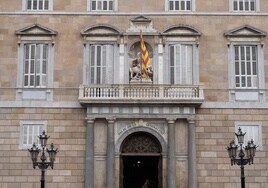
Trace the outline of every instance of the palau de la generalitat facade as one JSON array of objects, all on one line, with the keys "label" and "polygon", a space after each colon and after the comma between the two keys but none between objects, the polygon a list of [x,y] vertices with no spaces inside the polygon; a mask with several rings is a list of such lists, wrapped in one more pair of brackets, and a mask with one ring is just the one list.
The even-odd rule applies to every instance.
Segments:
[{"label": "palau de la generalitat facade", "polygon": [[245,166],[246,188],[268,188],[268,107],[267,98],[268,76],[268,20],[268,1],[262,0],[131,0],[0,0],[0,7],[0,188],[36,188],[40,186],[40,170],[32,168],[32,162],[28,150],[44,130],[50,136],[49,140],[59,149],[53,169],[46,169],[46,187],[55,188],[213,188],[240,188],[240,166],[232,166],[226,149],[239,127],[245,132],[245,143],[252,139],[258,145],[253,165]]}]

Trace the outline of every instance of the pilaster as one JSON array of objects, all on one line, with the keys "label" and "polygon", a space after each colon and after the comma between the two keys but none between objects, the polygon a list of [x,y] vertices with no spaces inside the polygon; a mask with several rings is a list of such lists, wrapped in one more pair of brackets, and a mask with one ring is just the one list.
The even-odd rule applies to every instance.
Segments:
[{"label": "pilaster", "polygon": [[175,150],[175,119],[167,119],[168,123],[168,159],[167,164],[168,162],[167,168],[168,172],[167,173],[167,178],[168,188],[175,188],[176,170]]},{"label": "pilaster", "polygon": [[196,147],[195,132],[195,128],[196,122],[193,118],[189,118],[188,121],[188,187],[191,188],[197,188],[197,184],[196,167]]},{"label": "pilaster", "polygon": [[115,173],[114,175],[115,167],[115,158],[114,141],[114,129],[115,119],[113,118],[107,118],[108,125],[107,130],[107,151],[106,168],[106,174],[107,172],[106,179],[106,187],[109,188],[114,188],[115,183],[114,178],[115,180]]},{"label": "pilaster", "polygon": [[86,131],[87,135],[86,136],[86,164],[85,181],[85,188],[94,188],[94,119],[86,119],[87,122],[86,125],[87,126]]}]

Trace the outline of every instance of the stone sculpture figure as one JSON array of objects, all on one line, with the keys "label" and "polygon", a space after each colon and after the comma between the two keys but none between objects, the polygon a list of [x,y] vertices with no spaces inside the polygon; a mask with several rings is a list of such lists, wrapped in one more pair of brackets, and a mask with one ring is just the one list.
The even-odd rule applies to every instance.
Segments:
[{"label": "stone sculpture figure", "polygon": [[135,80],[140,80],[142,77],[141,62],[142,64],[141,57],[141,52],[138,52],[136,58],[132,59],[132,61],[130,63],[130,67],[129,71],[130,75],[130,81]]},{"label": "stone sculpture figure", "polygon": [[[142,54],[140,44],[140,42],[136,42],[136,43],[132,45],[128,53],[129,57],[129,81],[132,83],[152,83],[153,79],[153,68],[151,64],[147,67],[147,73],[144,73],[142,61]],[[150,49],[149,52],[150,54],[151,48],[147,48]],[[150,58],[152,58],[151,56]],[[148,75],[145,75],[146,74]]]}]

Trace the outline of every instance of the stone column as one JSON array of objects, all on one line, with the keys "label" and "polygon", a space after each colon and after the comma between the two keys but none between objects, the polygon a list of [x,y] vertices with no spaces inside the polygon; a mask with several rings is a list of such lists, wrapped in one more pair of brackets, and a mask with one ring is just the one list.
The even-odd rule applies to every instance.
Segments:
[{"label": "stone column", "polygon": [[114,180],[115,174],[114,176],[115,166],[115,159],[114,142],[114,127],[115,119],[107,119],[108,123],[107,136],[107,151],[106,168],[106,187],[109,188],[114,188],[115,183]]},{"label": "stone column", "polygon": [[176,175],[176,166],[175,149],[175,120],[173,119],[168,119],[168,152],[167,171],[168,169],[167,176],[167,180],[168,188],[175,188],[175,184],[176,180],[175,181]]},{"label": "stone column", "polygon": [[125,61],[124,63],[125,58],[124,60],[125,54],[125,49],[124,38],[120,38],[119,51],[119,60],[118,75],[118,82],[121,84],[123,84],[125,79]]},{"label": "stone column", "polygon": [[94,120],[92,119],[87,119],[86,138],[86,164],[85,181],[85,188],[94,188]]},{"label": "stone column", "polygon": [[195,120],[193,119],[188,119],[188,155],[188,187],[191,188],[197,188],[197,184],[196,169],[196,148],[195,131]]},{"label": "stone column", "polygon": [[164,74],[163,58],[163,48],[162,39],[159,39],[158,50],[158,82],[159,84],[163,84],[164,82],[164,77],[163,72]]}]

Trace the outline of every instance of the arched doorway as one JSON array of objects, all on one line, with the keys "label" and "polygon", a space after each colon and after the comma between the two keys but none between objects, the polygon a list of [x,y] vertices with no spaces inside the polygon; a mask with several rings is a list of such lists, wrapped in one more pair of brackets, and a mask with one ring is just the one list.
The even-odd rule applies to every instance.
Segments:
[{"label": "arched doorway", "polygon": [[162,150],[161,145],[157,139],[157,138],[150,134],[145,132],[137,132],[128,136],[123,142],[120,149],[121,153],[120,164],[120,188],[162,188],[162,159],[161,154]]}]

